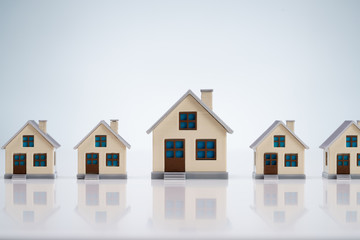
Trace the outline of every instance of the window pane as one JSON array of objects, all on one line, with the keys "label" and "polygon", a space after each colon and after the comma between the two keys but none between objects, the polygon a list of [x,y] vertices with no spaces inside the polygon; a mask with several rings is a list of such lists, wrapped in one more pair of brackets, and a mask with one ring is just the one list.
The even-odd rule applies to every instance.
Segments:
[{"label": "window pane", "polygon": [[292,155],[292,160],[297,160],[297,156],[296,155]]},{"label": "window pane", "polygon": [[91,154],[87,154],[87,158],[91,158]]},{"label": "window pane", "polygon": [[92,162],[93,164],[97,164],[99,162],[97,160],[93,160]]},{"label": "window pane", "polygon": [[97,154],[93,154],[92,158],[93,156],[93,159],[97,159],[97,157],[98,159]]},{"label": "window pane", "polygon": [[215,142],[213,141],[208,141],[207,144],[207,149],[214,149],[215,147]]},{"label": "window pane", "polygon": [[277,165],[277,161],[272,161],[272,165]]},{"label": "window pane", "polygon": [[278,137],[274,137],[274,141],[278,141],[280,139]]},{"label": "window pane", "polygon": [[18,160],[17,162],[16,160],[14,163],[15,166],[18,166],[19,164]]},{"label": "window pane", "polygon": [[350,141],[351,138],[350,137],[346,137],[346,141]]},{"label": "window pane", "polygon": [[265,157],[265,159],[270,159],[270,154],[266,154]]},{"label": "window pane", "polygon": [[360,154],[358,154],[357,157],[360,161]]},{"label": "window pane", "polygon": [[113,159],[118,159],[118,155],[116,154],[114,154],[113,157]]},{"label": "window pane", "polygon": [[106,142],[102,142],[101,145],[101,147],[106,147]]},{"label": "window pane", "polygon": [[19,160],[19,155],[15,155],[14,158],[15,160]]},{"label": "window pane", "polygon": [[344,155],[343,158],[345,160],[349,160],[349,156],[348,155]]},{"label": "window pane", "polygon": [[197,153],[197,157],[200,158],[205,158],[205,151],[198,151]]},{"label": "window pane", "polygon": [[342,161],[338,161],[338,166],[342,166]]},{"label": "window pane", "polygon": [[100,142],[96,142],[95,145],[96,147],[100,147]]},{"label": "window pane", "polygon": [[25,155],[21,155],[20,158],[21,160],[25,160]]},{"label": "window pane", "polygon": [[29,140],[32,141],[34,140],[34,137],[29,137]]},{"label": "window pane", "polygon": [[113,165],[115,166],[119,166],[118,161],[113,161]]},{"label": "window pane", "polygon": [[277,155],[276,154],[272,154],[272,159],[277,159]]},{"label": "window pane", "polygon": [[213,151],[207,151],[207,158],[214,158],[215,156],[215,152]]},{"label": "window pane", "polygon": [[39,155],[36,154],[35,157],[36,161],[37,160],[39,159]]},{"label": "window pane", "polygon": [[353,142],[352,145],[352,147],[357,147],[357,143],[355,142]]},{"label": "window pane", "polygon": [[193,129],[195,128],[195,122],[189,122],[188,124],[188,128]]},{"label": "window pane", "polygon": [[29,147],[34,147],[34,143],[33,142],[29,142]]},{"label": "window pane", "polygon": [[278,142],[274,142],[274,147],[279,147],[279,143]]},{"label": "window pane", "polygon": [[107,161],[107,165],[110,166],[112,166],[112,161]]},{"label": "window pane", "polygon": [[357,137],[352,137],[352,141],[357,141]]},{"label": "window pane", "polygon": [[292,163],[292,166],[296,166],[296,162],[294,160]]},{"label": "window pane", "polygon": [[174,143],[172,141],[168,141],[167,143],[166,141],[166,147],[167,149],[171,149],[174,148]]},{"label": "window pane", "polygon": [[195,120],[195,114],[189,114],[188,116],[189,120]]},{"label": "window pane", "polygon": [[35,161],[35,166],[39,166],[39,164],[40,166],[39,161]]},{"label": "window pane", "polygon": [[183,151],[176,151],[176,158],[183,158]]},{"label": "window pane", "polygon": [[343,162],[344,166],[348,166],[349,162],[348,161],[344,161],[344,164]]},{"label": "window pane", "polygon": [[338,155],[338,160],[342,160],[342,155]]},{"label": "window pane", "polygon": [[91,160],[87,160],[87,164],[90,165],[91,165]]},{"label": "window pane", "polygon": [[174,156],[174,152],[172,151],[166,151],[166,157],[169,158],[173,158]]},{"label": "window pane", "polygon": [[20,161],[20,165],[23,166],[25,165],[25,161]]},{"label": "window pane", "polygon": [[112,155],[111,154],[107,154],[107,159],[112,159]]},{"label": "window pane", "polygon": [[357,163],[358,166],[360,166],[360,159]]},{"label": "window pane", "polygon": [[23,147],[28,147],[28,146],[27,142],[23,142]]},{"label": "window pane", "polygon": [[290,166],[290,161],[286,161],[286,166]]},{"label": "window pane", "polygon": [[285,147],[285,142],[280,142],[280,147]]},{"label": "window pane", "polygon": [[100,137],[95,137],[95,140],[98,141],[100,140]]},{"label": "window pane", "polygon": [[41,160],[45,160],[45,155],[41,155]]},{"label": "window pane", "polygon": [[27,137],[23,137],[23,141],[27,141],[28,138]]},{"label": "window pane", "polygon": [[101,137],[102,142],[103,141],[106,141],[106,135],[105,137]]},{"label": "window pane", "polygon": [[198,141],[197,144],[197,148],[200,149],[204,149],[205,147],[205,142],[203,141]]},{"label": "window pane", "polygon": [[286,155],[285,159],[286,157],[286,160],[290,160],[290,155]]},{"label": "window pane", "polygon": [[180,120],[187,120],[187,114],[180,114]]},{"label": "window pane", "polygon": [[347,142],[346,145],[346,147],[351,147],[351,143],[349,142]]},{"label": "window pane", "polygon": [[41,161],[41,166],[46,166],[46,162],[45,161]]},{"label": "window pane", "polygon": [[280,137],[280,141],[285,141],[285,137]]},{"label": "window pane", "polygon": [[265,164],[266,165],[270,165],[270,161],[266,161]]},{"label": "window pane", "polygon": [[181,122],[180,124],[180,128],[183,129],[187,128],[187,123],[185,122]]},{"label": "window pane", "polygon": [[183,148],[183,141],[176,141],[175,144],[175,148]]}]

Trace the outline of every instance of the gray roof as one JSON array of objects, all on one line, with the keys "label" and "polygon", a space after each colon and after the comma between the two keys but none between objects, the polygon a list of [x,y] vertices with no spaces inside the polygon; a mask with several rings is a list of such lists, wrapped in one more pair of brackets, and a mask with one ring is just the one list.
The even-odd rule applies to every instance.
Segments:
[{"label": "gray roof", "polygon": [[5,149],[8,144],[28,125],[30,125],[44,137],[55,149],[59,148],[61,145],[56,141],[47,133],[44,132],[40,129],[38,124],[33,120],[28,120],[25,125],[8,141],[2,146],[2,149]]},{"label": "gray roof", "polygon": [[233,133],[233,130],[224,122],[204,103],[190,90],[189,90],[173,105],[172,105],[170,109],[153,125],[146,131],[147,134],[151,133],[172,111],[189,95],[190,95],[207,111],[219,124],[223,126],[225,130],[229,133]]},{"label": "gray roof", "polygon": [[278,120],[276,120],[258,139],[256,139],[254,143],[250,145],[250,148],[255,149],[256,149],[259,144],[277,127],[280,125],[281,125],[287,129],[307,150],[309,148],[300,138],[285,125],[282,121]]},{"label": "gray roof", "polygon": [[113,130],[111,128],[104,120],[102,120],[79,142],[74,148],[75,149],[77,149],[83,141],[89,137],[100,125],[104,125],[115,137],[129,149],[131,148],[131,145],[117,133]]},{"label": "gray roof", "polygon": [[355,122],[350,120],[346,120],[327,138],[323,144],[321,144],[319,148],[325,149],[329,147],[337,138],[341,136],[344,131],[350,126],[353,124],[360,130],[356,123]]}]

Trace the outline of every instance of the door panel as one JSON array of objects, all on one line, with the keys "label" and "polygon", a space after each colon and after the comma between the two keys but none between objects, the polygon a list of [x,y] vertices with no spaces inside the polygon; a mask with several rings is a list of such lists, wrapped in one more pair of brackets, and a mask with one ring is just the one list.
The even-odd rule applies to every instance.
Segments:
[{"label": "door panel", "polygon": [[99,154],[97,153],[86,153],[86,174],[99,174]]},{"label": "door panel", "polygon": [[274,175],[278,174],[278,157],[277,153],[265,153],[264,156],[264,174],[267,175]]},{"label": "door panel", "polygon": [[13,174],[26,174],[26,154],[14,154],[13,159]]},{"label": "door panel", "polygon": [[185,172],[185,140],[183,139],[166,139],[164,148],[165,150],[164,154],[165,156],[165,172]]},{"label": "door panel", "polygon": [[350,174],[350,154],[338,154],[337,157],[337,174]]}]

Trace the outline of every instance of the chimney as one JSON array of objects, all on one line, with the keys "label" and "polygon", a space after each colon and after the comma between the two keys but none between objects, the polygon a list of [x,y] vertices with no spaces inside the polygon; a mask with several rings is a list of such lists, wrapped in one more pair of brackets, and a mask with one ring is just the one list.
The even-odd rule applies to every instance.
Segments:
[{"label": "chimney", "polygon": [[360,127],[360,120],[357,120],[357,126]]},{"label": "chimney", "polygon": [[116,133],[118,133],[118,119],[111,119],[110,122],[110,126],[112,130]]},{"label": "chimney", "polygon": [[46,135],[47,133],[47,120],[39,120],[39,127],[41,131],[43,131]]},{"label": "chimney", "polygon": [[286,123],[287,128],[290,129],[294,134],[294,127],[295,121],[293,120],[287,120]]},{"label": "chimney", "polygon": [[201,99],[203,103],[205,103],[206,106],[212,110],[213,109],[212,98],[213,89],[201,89]]}]

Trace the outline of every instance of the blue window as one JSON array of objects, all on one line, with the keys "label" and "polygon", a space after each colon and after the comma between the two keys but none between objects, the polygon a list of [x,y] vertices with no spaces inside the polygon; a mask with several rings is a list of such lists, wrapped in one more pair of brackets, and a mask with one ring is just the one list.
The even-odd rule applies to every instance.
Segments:
[{"label": "blue window", "polygon": [[298,165],[298,154],[285,154],[285,167],[297,167]]},{"label": "blue window", "polygon": [[23,166],[25,165],[25,161],[20,161],[20,165]]},{"label": "blue window", "polygon": [[265,161],[265,165],[270,165],[270,161]]},{"label": "blue window", "polygon": [[216,160],[216,139],[200,139],[196,140],[196,159],[199,160]]},{"label": "blue window", "polygon": [[20,158],[20,156],[19,155],[15,155],[14,158],[15,160],[19,160]]},{"label": "blue window", "polygon": [[357,147],[357,136],[346,136],[346,147]]},{"label": "blue window", "polygon": [[34,136],[32,135],[25,135],[27,136],[23,136],[23,147],[34,147]]},{"label": "blue window", "polygon": [[86,156],[86,164],[89,165],[98,165],[99,154],[97,153],[87,153],[85,154]]},{"label": "blue window", "polygon": [[47,165],[47,155],[45,154],[34,154],[34,162],[33,166],[40,167],[46,167]]},{"label": "blue window", "polygon": [[360,166],[360,154],[358,152],[357,157],[357,166]]},{"label": "blue window", "polygon": [[277,165],[277,161],[271,161],[271,165]]},{"label": "blue window", "polygon": [[272,159],[277,159],[277,154],[272,154]]},{"label": "blue window", "polygon": [[106,136],[104,135],[96,135],[95,138],[95,147],[106,147]]},{"label": "blue window", "polygon": [[19,164],[19,162],[17,161],[13,163],[15,164],[13,165],[18,166]]},{"label": "blue window", "polygon": [[179,115],[179,129],[182,130],[196,130],[197,126],[197,113],[195,112],[180,112]]},{"label": "blue window", "polygon": [[268,154],[265,154],[265,159],[270,159],[270,156],[272,155]]},{"label": "blue window", "polygon": [[285,136],[281,135],[277,135],[279,136],[274,136],[274,147],[285,147]]},{"label": "blue window", "polygon": [[111,166],[118,167],[119,165],[119,160],[118,162],[119,156],[119,154],[117,153],[107,153],[106,156],[106,160],[107,158],[106,164],[107,166]]},{"label": "blue window", "polygon": [[178,158],[184,158],[184,140],[180,139],[169,139],[165,140],[165,156],[167,159]]}]

